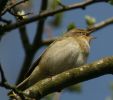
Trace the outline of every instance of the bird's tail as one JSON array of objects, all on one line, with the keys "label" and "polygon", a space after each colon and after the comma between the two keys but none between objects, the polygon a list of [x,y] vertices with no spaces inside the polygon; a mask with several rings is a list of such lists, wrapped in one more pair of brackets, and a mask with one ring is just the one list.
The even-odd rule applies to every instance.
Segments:
[{"label": "bird's tail", "polygon": [[[28,75],[30,76],[26,78],[26,79],[16,86],[17,89],[21,91],[24,91],[25,90],[36,83],[37,82],[38,82],[43,79],[47,77],[47,74],[46,74],[40,70],[39,71],[39,67],[36,67],[32,73],[30,74],[32,75]],[[13,93],[11,90],[8,94],[9,96],[12,95],[13,95]]]},{"label": "bird's tail", "polygon": [[[22,91],[26,89],[28,85],[27,86],[29,77],[27,78],[22,82],[15,87],[17,89]],[[9,97],[13,97],[14,95],[13,96],[14,92],[12,91],[13,90],[9,91],[8,95]]]},{"label": "bird's tail", "polygon": [[29,79],[29,77],[27,78],[19,84],[18,84],[16,88],[22,91],[26,89],[28,85],[27,86]]}]

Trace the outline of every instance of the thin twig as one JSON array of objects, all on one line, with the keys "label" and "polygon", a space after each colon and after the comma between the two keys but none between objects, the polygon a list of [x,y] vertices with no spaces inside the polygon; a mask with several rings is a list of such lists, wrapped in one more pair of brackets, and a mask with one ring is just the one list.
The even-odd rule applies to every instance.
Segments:
[{"label": "thin twig", "polygon": [[5,7],[7,4],[9,0],[0,0],[0,17],[2,12],[4,10],[5,8]]},{"label": "thin twig", "polygon": [[11,24],[11,20],[7,20],[2,18],[3,17],[0,17],[0,21],[1,21],[7,24],[7,25]]},{"label": "thin twig", "polygon": [[90,29],[96,31],[102,28],[107,26],[108,25],[113,24],[113,17],[109,18],[108,19],[96,24],[93,26],[88,29]]},{"label": "thin twig", "polygon": [[107,0],[103,1],[105,0],[100,1],[102,0],[87,0],[89,1],[84,1],[80,3],[76,3],[71,5],[66,6],[66,8],[61,8],[51,11],[46,11],[37,15],[32,17],[28,19],[26,19],[20,22],[14,23],[10,25],[6,26],[5,30],[4,28],[5,32],[8,31],[15,29],[23,25],[24,25],[28,24],[37,20],[40,20],[47,17],[52,16],[58,13],[60,13],[66,11],[72,10],[75,9],[82,8],[82,9],[87,6],[98,2],[104,2]]},{"label": "thin twig", "polygon": [[[19,27],[19,30],[22,43],[25,53],[27,52],[28,48],[30,48],[30,43],[28,37],[27,31],[25,26],[21,26],[23,27]],[[22,17],[24,15],[18,15],[17,12],[19,11],[19,7],[21,6],[13,6],[13,9],[12,7],[14,15],[17,21],[18,19],[18,17]],[[17,5],[15,4],[16,0],[14,0],[10,3],[12,3],[12,5]],[[20,2],[19,3],[19,4],[24,3],[22,2],[27,1],[29,0],[25,0]]]},{"label": "thin twig", "polygon": [[[36,27],[37,31],[36,29],[36,35],[34,39],[33,44],[32,43],[33,48],[36,48],[37,51],[37,48],[35,47],[40,47],[36,45],[40,44],[39,45],[40,45],[41,41],[42,41],[42,36],[43,34],[45,21],[46,19],[45,18],[41,20],[37,23],[37,29]],[[49,0],[44,1],[46,0],[42,0],[42,4],[40,9],[40,13],[42,13],[47,9],[48,1]],[[40,43],[39,43],[39,42],[40,42]]]},{"label": "thin twig", "polygon": [[3,16],[6,12],[10,12],[8,11],[10,10],[18,5],[26,2],[27,1],[29,0],[23,0],[21,1],[20,1],[16,3],[15,3],[12,5],[8,6],[2,11],[1,16]]},{"label": "thin twig", "polygon": [[1,83],[0,81],[1,85],[2,83],[6,82],[6,80],[4,72],[0,63],[0,69],[1,79]]}]

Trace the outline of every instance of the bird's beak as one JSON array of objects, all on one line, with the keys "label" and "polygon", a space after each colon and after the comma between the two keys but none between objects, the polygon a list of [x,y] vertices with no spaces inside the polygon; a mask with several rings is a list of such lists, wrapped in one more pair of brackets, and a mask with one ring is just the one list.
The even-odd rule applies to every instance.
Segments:
[{"label": "bird's beak", "polygon": [[96,39],[97,38],[93,36],[89,36],[90,40]]},{"label": "bird's beak", "polygon": [[96,39],[96,37],[90,35],[90,37],[89,35],[87,39],[90,43],[92,41],[90,40]]}]

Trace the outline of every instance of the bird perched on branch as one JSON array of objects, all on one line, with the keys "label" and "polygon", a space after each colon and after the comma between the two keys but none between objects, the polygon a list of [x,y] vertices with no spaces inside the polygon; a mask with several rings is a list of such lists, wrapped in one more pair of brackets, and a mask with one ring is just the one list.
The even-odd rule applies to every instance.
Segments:
[{"label": "bird perched on branch", "polygon": [[30,74],[28,78],[27,78],[22,82],[18,85],[17,86],[18,89],[23,90],[24,90],[35,84],[37,82],[41,80],[55,75],[65,71],[73,68],[78,67],[86,63],[87,59],[90,49],[90,41],[93,37],[89,34],[92,32],[84,29],[73,29],[69,31],[61,37],[56,40],[50,45],[36,62],[33,66],[34,67],[35,67],[31,74]]}]

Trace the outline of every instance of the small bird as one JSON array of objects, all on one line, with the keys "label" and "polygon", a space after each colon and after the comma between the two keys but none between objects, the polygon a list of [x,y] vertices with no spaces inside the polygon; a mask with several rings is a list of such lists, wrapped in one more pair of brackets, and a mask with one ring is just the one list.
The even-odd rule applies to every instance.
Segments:
[{"label": "small bird", "polygon": [[89,34],[92,32],[84,29],[73,29],[69,31],[61,37],[55,40],[44,52],[36,62],[33,66],[34,67],[35,67],[31,74],[30,74],[28,78],[27,78],[22,82],[18,85],[17,86],[18,89],[23,90],[24,90],[35,84],[37,82],[41,80],[55,75],[63,72],[70,69],[78,67],[86,63],[89,54],[90,48],[90,41],[93,37]]}]

